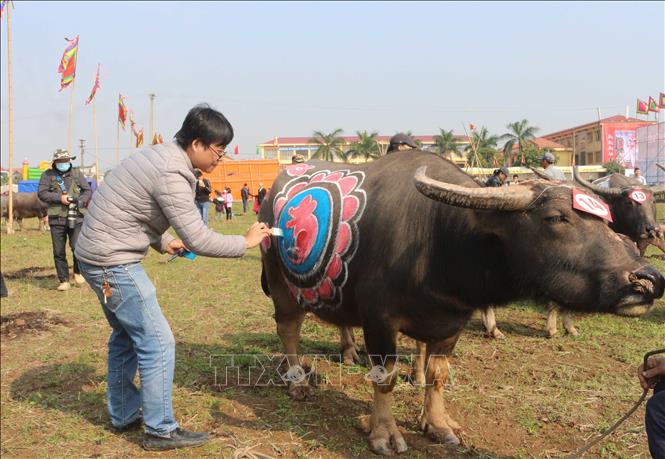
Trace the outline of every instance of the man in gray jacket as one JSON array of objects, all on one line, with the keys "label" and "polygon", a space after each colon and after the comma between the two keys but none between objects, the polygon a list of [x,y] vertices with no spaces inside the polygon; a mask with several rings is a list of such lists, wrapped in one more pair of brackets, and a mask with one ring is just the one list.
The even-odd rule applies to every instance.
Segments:
[{"label": "man in gray jacket", "polygon": [[[208,229],[202,220],[193,199],[196,182],[194,167],[209,172],[213,171],[233,137],[233,128],[224,116],[206,105],[199,105],[190,111],[172,143],[153,145],[132,155],[117,166],[94,194],[75,249],[82,273],[99,298],[104,313],[113,330],[108,345],[108,405],[112,424],[117,431],[124,431],[143,422],[146,429],[142,444],[146,450],[162,450],[199,445],[207,442],[208,434],[193,432],[180,428],[173,415],[172,389],[175,361],[175,343],[173,335],[158,303],[155,288],[140,264],[150,246],[161,253],[177,254],[187,250],[202,256],[217,257],[241,257],[248,248],[256,247],[271,231],[263,223],[254,223],[245,236],[224,236]],[[133,382],[138,367],[141,381],[140,392]],[[180,240],[166,233],[169,226],[173,227]]]}]

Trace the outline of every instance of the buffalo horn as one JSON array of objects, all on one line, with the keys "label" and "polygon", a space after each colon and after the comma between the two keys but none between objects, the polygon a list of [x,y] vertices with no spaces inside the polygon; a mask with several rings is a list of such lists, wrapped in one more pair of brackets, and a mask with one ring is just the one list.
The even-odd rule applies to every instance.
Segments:
[{"label": "buffalo horn", "polygon": [[414,176],[415,185],[419,192],[431,199],[453,206],[475,209],[492,209],[504,211],[512,211],[524,209],[532,202],[535,197],[534,193],[530,188],[523,185],[504,187],[471,188],[435,180],[426,175],[426,166],[420,166]]},{"label": "buffalo horn", "polygon": [[600,196],[608,197],[621,196],[623,191],[619,188],[604,188],[593,184],[584,179],[580,174],[577,167],[573,165],[573,173],[574,179],[577,183],[586,188],[592,191]]}]

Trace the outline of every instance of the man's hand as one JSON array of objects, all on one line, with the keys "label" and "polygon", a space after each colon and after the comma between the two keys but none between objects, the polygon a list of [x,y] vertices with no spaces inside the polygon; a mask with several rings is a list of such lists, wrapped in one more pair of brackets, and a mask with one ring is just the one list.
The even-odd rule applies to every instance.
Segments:
[{"label": "man's hand", "polygon": [[246,244],[246,248],[251,248],[255,247],[267,236],[271,234],[270,230],[265,223],[257,222],[252,225],[248,231],[245,236]]},{"label": "man's hand", "polygon": [[60,200],[61,204],[68,206],[69,204],[68,197],[70,197],[66,194],[62,194],[64,195],[61,195]]},{"label": "man's hand", "polygon": [[177,239],[175,239],[170,242],[169,243],[165,249],[165,251],[171,255],[174,255],[182,250],[187,250],[186,246],[184,244],[181,240]]},{"label": "man's hand", "polygon": [[646,369],[642,363],[638,368],[638,378],[643,389],[647,389],[653,386],[653,384],[658,376],[665,376],[665,357],[657,356],[651,356],[647,361]]}]

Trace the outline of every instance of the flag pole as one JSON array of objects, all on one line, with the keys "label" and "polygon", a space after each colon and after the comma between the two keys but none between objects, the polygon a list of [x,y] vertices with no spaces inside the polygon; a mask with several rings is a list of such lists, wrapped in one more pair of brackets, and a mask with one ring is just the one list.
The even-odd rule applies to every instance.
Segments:
[{"label": "flag pole", "polygon": [[68,119],[68,128],[67,151],[72,153],[72,125],[73,109],[74,93],[75,83],[75,79],[71,83],[70,98],[69,110]]},{"label": "flag pole", "polygon": [[8,2],[7,7],[7,41],[8,55],[7,53],[8,83],[8,159],[9,163],[8,168],[9,175],[8,214],[8,219],[7,234],[14,234],[13,225],[13,144],[13,98],[12,77],[11,30],[10,24],[11,6]]},{"label": "flag pole", "polygon": [[98,134],[96,120],[96,96],[93,100],[93,132],[95,143],[95,155],[96,159],[95,163],[96,173],[96,181],[98,187],[99,181],[100,176],[99,169],[99,155],[98,138]]},{"label": "flag pole", "polygon": [[119,118],[117,121],[117,128],[116,155],[116,166],[118,165],[120,160],[119,153],[120,132],[120,129]]}]

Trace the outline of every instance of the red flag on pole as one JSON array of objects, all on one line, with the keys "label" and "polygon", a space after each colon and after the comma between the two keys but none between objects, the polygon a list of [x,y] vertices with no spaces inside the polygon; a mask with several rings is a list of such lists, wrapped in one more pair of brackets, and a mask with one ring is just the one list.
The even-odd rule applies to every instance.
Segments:
[{"label": "red flag on pole", "polygon": [[664,109],[665,109],[665,93],[662,93],[661,91],[659,99],[659,108]]},{"label": "red flag on pole", "polygon": [[90,104],[93,100],[95,96],[98,89],[100,89],[100,64],[98,64],[98,66],[94,85],[91,91],[91,93],[87,100],[86,99],[85,105],[86,105]]},{"label": "red flag on pole", "polygon": [[234,155],[238,155],[239,153],[239,147],[237,144],[234,148]]},{"label": "red flag on pole", "polygon": [[61,86],[60,91],[73,82],[75,78],[77,55],[79,40],[78,34],[75,39],[72,40],[65,38],[68,44],[63,53],[57,72],[61,74]]},{"label": "red flag on pole", "polygon": [[127,109],[123,97],[120,93],[119,97],[118,114],[118,120],[122,126],[123,130],[125,129],[125,124],[127,117]]},{"label": "red flag on pole", "polygon": [[639,114],[647,115],[649,112],[649,108],[647,103],[638,99],[637,100],[637,104],[636,113]]}]

